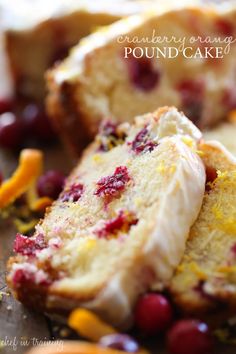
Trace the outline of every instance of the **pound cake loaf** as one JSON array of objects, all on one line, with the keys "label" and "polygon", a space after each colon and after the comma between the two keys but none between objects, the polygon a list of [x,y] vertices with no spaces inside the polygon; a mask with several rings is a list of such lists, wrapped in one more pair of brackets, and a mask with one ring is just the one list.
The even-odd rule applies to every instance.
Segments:
[{"label": "pound cake loaf", "polygon": [[211,314],[219,318],[223,317],[234,316],[236,309],[236,227],[235,223],[236,215],[236,159],[218,142],[213,141],[201,144],[200,148],[203,154],[202,158],[206,166],[207,178],[207,187],[199,217],[191,229],[183,259],[177,269],[177,271],[171,282],[170,290],[177,305],[185,312],[202,316]]},{"label": "pound cake loaf", "polygon": [[120,122],[131,121],[135,115],[154,110],[156,106],[173,105],[182,110],[184,114],[200,127],[210,126],[225,117],[228,111],[234,108],[236,104],[235,85],[236,66],[235,61],[236,45],[234,40],[235,32],[236,8],[234,3],[211,7],[202,5],[176,4],[171,8],[160,8],[148,15],[132,16],[127,19],[122,20],[86,38],[70,52],[69,57],[47,74],[49,92],[48,97],[48,111],[57,130],[62,138],[73,151],[78,152],[85,137],[90,140],[97,131],[101,119],[108,117]]},{"label": "pound cake loaf", "polygon": [[89,1],[81,0],[37,0],[32,4],[32,0],[17,0],[5,1],[3,0],[0,5],[1,26],[4,30],[6,51],[10,66],[10,73],[14,80],[16,93],[24,96],[42,101],[45,94],[44,71],[48,68],[57,60],[59,60],[66,56],[68,49],[73,45],[77,44],[80,39],[95,30],[97,26],[107,25],[125,16],[137,13],[145,9],[147,1],[138,1],[120,0],[113,2],[106,0]]},{"label": "pound cake loaf", "polygon": [[7,281],[17,298],[25,304],[38,309],[63,313],[80,306],[94,310],[105,319],[117,327],[127,327],[130,323],[133,307],[138,296],[149,289],[161,289],[168,284],[183,255],[190,228],[198,216],[205,188],[205,168],[195,149],[202,134],[186,117],[175,109],[166,107],[147,115],[137,117],[134,125],[125,124],[117,126],[110,122],[104,123],[98,136],[85,152],[79,164],[68,179],[63,192],[37,227],[34,235],[29,238],[19,234],[15,238],[14,250],[18,254],[9,260]]}]

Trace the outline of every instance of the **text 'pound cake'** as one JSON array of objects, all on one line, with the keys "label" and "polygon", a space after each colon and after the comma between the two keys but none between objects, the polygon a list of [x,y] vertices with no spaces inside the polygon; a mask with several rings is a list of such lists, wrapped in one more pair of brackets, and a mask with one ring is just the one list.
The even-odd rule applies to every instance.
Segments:
[{"label": "text 'pound cake'", "polygon": [[119,327],[128,326],[134,303],[138,296],[149,289],[161,289],[168,284],[183,255],[190,228],[198,216],[205,188],[205,168],[195,149],[202,134],[185,116],[174,108],[165,107],[152,114],[137,117],[134,125],[125,124],[117,126],[110,122],[104,123],[98,136],[85,152],[79,164],[68,179],[63,192],[47,213],[44,219],[36,228],[35,234],[30,238],[17,234],[14,249],[17,255],[9,260],[8,282],[19,300],[28,305],[50,311],[68,311],[79,305],[96,311],[104,318]]},{"label": "text 'pound cake'", "polygon": [[157,107],[165,105],[173,105],[182,110],[187,117],[200,127],[210,126],[225,117],[228,111],[236,107],[235,85],[236,79],[235,74],[236,70],[235,57],[236,50],[235,33],[236,7],[232,4],[211,7],[201,4],[197,6],[185,5],[177,3],[173,8],[159,9],[148,15],[142,16],[133,16],[118,22],[88,37],[72,50],[68,58],[53,70],[48,73],[48,111],[57,130],[62,138],[74,151],[79,152],[84,138],[91,139],[97,131],[101,119],[109,117],[121,122],[130,121],[137,115],[152,111]]},{"label": "text 'pound cake'", "polygon": [[220,319],[229,317],[235,315],[236,305],[236,227],[235,223],[236,217],[236,160],[220,143],[212,141],[201,144],[200,148],[203,153],[202,159],[206,166],[207,176],[207,190],[205,194],[201,211],[197,220],[191,229],[183,259],[177,270],[170,287],[173,296],[178,306],[182,308],[184,312],[191,314],[196,314],[204,316],[211,313],[215,317]]}]

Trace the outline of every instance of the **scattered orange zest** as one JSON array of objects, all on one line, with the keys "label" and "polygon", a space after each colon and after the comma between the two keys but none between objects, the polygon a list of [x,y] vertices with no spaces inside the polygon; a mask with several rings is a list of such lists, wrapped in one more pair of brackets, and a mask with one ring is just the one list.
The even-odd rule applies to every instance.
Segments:
[{"label": "scattered orange zest", "polygon": [[236,124],[236,109],[233,110],[228,113],[228,115],[227,120],[231,123]]},{"label": "scattered orange zest", "polygon": [[[30,350],[27,354],[54,354],[58,352],[62,354],[117,354],[128,353],[123,351],[108,348],[104,348],[98,345],[86,342],[80,341],[63,341],[63,345],[62,343],[60,348],[57,343],[44,346],[39,346],[34,348]],[[136,353],[137,354],[149,354],[146,350],[141,350]]]},{"label": "scattered orange zest", "polygon": [[26,192],[29,187],[38,177],[41,174],[43,162],[43,155],[41,151],[32,149],[23,149],[20,155],[19,165],[14,173],[11,178],[3,182],[0,187],[0,208],[3,208],[14,202],[15,200],[25,192]]},{"label": "scattered orange zest", "polygon": [[117,331],[112,327],[104,322],[96,315],[92,312],[85,309],[80,308],[75,310],[70,314],[68,321],[68,325],[76,331],[83,337],[96,342],[100,340],[100,338],[106,335],[117,333]]}]

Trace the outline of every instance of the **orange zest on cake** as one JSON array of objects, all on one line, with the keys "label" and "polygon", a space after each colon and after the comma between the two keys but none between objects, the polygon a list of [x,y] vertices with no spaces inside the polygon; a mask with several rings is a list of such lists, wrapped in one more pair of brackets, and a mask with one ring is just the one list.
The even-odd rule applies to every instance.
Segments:
[{"label": "orange zest on cake", "polygon": [[192,314],[197,313],[198,316],[204,316],[217,310],[215,317],[227,318],[235,312],[236,298],[236,230],[235,224],[236,216],[236,159],[219,143],[215,141],[201,143],[201,149],[204,153],[203,157],[203,161],[207,167],[207,187],[199,217],[191,229],[183,259],[178,268],[176,273],[171,282],[170,290],[177,305],[185,312]]}]

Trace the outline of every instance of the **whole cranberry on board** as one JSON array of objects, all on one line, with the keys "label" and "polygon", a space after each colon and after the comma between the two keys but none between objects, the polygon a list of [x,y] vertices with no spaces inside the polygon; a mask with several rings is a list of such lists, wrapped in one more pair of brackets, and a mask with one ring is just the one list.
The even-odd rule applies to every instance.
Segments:
[{"label": "whole cranberry on board", "polygon": [[12,111],[14,107],[14,103],[13,99],[4,97],[0,97],[0,114],[7,112],[8,112]]},{"label": "whole cranberry on board", "polygon": [[155,293],[150,293],[144,295],[139,298],[134,311],[134,316],[135,324],[138,328],[141,331],[145,334],[149,335],[153,335],[163,331],[167,329],[171,323],[173,318],[173,312],[171,304],[165,296],[161,294]]},{"label": "whole cranberry on board", "polygon": [[183,319],[176,322],[169,331],[167,335],[167,341],[168,353],[173,354],[213,354],[213,341],[208,325],[205,323],[195,319]]},{"label": "whole cranberry on board", "polygon": [[43,108],[34,103],[32,103],[27,105],[24,109],[22,113],[22,119],[23,117],[26,133],[30,138],[30,136],[38,138],[45,141],[48,141],[56,137],[55,136],[53,129],[49,120]]},{"label": "whole cranberry on board", "polygon": [[137,342],[130,336],[126,334],[122,334],[116,333],[118,334],[113,334],[107,335],[101,338],[99,342],[99,344],[103,347],[115,349],[123,351],[130,353],[134,353],[138,352],[139,348],[139,346]]},{"label": "whole cranberry on board", "polygon": [[46,196],[56,200],[63,188],[65,181],[65,175],[58,171],[53,170],[49,170],[51,171],[48,171],[43,175],[39,177],[37,184],[37,190],[38,194],[41,198]]},{"label": "whole cranberry on board", "polygon": [[16,148],[20,146],[23,140],[23,126],[21,120],[17,118],[16,114],[9,112],[7,112],[0,115],[0,146],[4,148],[12,149]]}]

